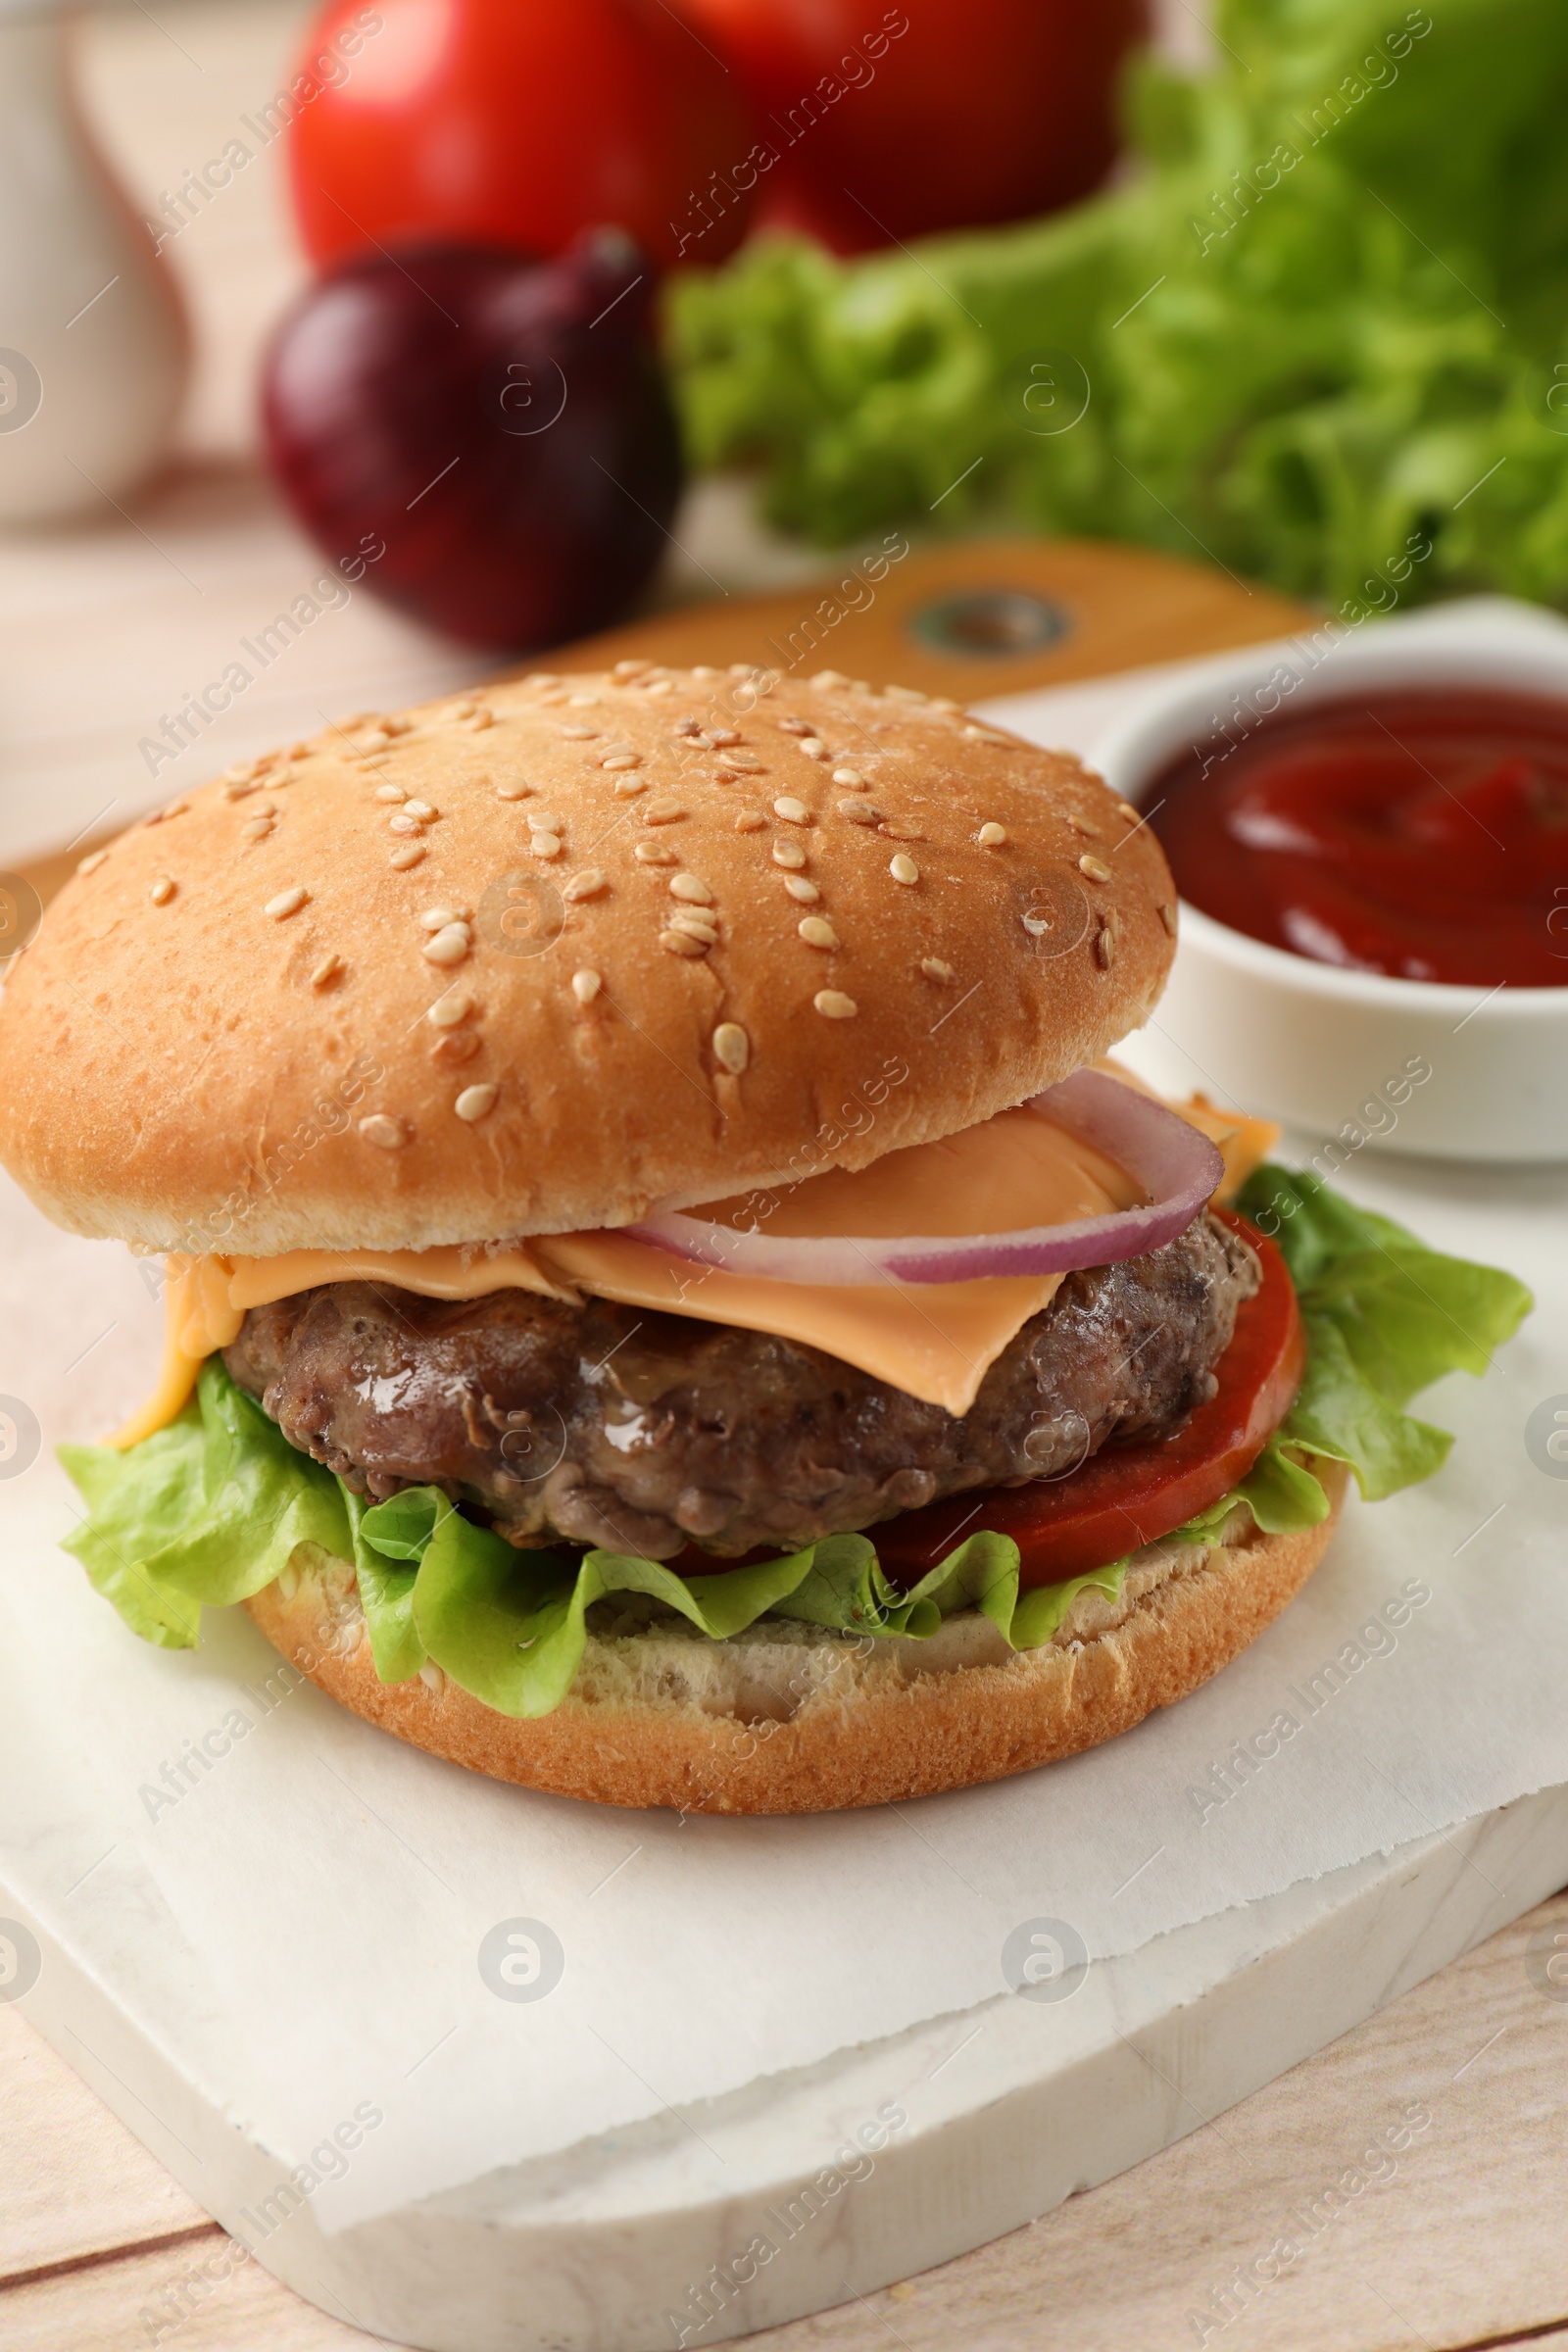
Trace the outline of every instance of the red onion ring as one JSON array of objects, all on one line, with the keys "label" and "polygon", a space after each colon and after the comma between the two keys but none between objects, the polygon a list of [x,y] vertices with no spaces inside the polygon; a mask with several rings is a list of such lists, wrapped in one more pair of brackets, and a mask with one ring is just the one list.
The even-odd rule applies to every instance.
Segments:
[{"label": "red onion ring", "polygon": [[1024,1103],[1114,1160],[1151,1196],[1148,1204],[1096,1217],[1000,1234],[957,1236],[785,1238],[730,1227],[681,1212],[658,1212],[621,1231],[684,1260],[754,1278],[832,1287],[947,1284],[999,1276],[1039,1276],[1111,1264],[1160,1248],[1185,1232],[1223,1180],[1224,1162],[1213,1143],[1167,1106],[1102,1073],[1082,1070]]}]

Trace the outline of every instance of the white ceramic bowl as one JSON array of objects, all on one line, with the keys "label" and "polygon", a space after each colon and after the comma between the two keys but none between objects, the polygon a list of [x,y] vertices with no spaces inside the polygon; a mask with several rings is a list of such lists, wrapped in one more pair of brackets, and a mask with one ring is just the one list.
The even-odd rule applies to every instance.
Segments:
[{"label": "white ceramic bowl", "polygon": [[[1204,1088],[1222,1102],[1269,1114],[1323,1137],[1320,1163],[1329,1174],[1367,1143],[1408,1153],[1498,1161],[1568,1159],[1568,916],[1564,916],[1563,987],[1498,990],[1403,980],[1324,965],[1248,937],[1183,903],[1175,970],[1155,1016],[1140,1039],[1139,1067],[1164,1085]],[[1152,689],[1127,717],[1101,735],[1086,757],[1120,796],[1137,806],[1167,763],[1228,723],[1232,734],[1261,724],[1270,706],[1293,713],[1375,689],[1477,687],[1560,697],[1568,728],[1568,626],[1536,609],[1488,598],[1333,639],[1327,633],[1245,651]]]}]

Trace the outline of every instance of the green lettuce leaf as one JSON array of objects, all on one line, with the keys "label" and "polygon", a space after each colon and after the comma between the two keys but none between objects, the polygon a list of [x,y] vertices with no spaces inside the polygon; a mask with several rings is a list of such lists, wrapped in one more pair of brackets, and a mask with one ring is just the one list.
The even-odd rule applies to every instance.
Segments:
[{"label": "green lettuce leaf", "polygon": [[63,1446],[60,1456],[91,1507],[87,1524],[65,1544],[135,1630],[166,1646],[191,1646],[197,1641],[200,1605],[229,1605],[270,1585],[300,1546],[312,1544],[340,1557],[352,1556],[344,1490],[332,1475],[293,1447],[253,1398],[237,1388],[217,1355],[201,1369],[196,1400],[173,1424],[124,1452],[106,1447]]},{"label": "green lettuce leaf", "polygon": [[988,507],[1042,529],[1140,540],[1322,599],[1348,623],[1446,591],[1489,588],[1557,603],[1568,589],[1568,155],[1560,119],[1568,72],[1568,14],[1557,0],[1446,0],[1440,9],[1377,0],[1220,0],[1212,63],[1195,79],[1148,61],[1131,79],[1128,113],[1134,166],[1112,190],[1043,220],[838,261],[806,242],[760,238],[719,272],[684,271],[669,284],[669,329],[689,448],[700,466],[761,461],[771,517],[833,546],[931,514],[960,529]]},{"label": "green lettuce leaf", "polygon": [[1432,1251],[1395,1222],[1356,1207],[1311,1173],[1264,1166],[1244,1187],[1237,1206],[1280,1247],[1297,1289],[1309,1342],[1303,1384],[1281,1436],[1302,1451],[1348,1463],[1364,1495],[1375,1500],[1434,1474],[1451,1450],[1452,1435],[1403,1412],[1411,1396],[1456,1368],[1479,1375],[1532,1308],[1531,1293],[1513,1275]]},{"label": "green lettuce leaf", "polygon": [[78,1532],[66,1540],[63,1547],[80,1560],[97,1592],[113,1603],[131,1630],[149,1642],[168,1647],[194,1647],[199,1638],[200,1602],[160,1583],[144,1563],[177,1535],[201,1506],[202,1421],[194,1404],[169,1426],[154,1433],[127,1453],[101,1446],[62,1446],[59,1456],[88,1504],[89,1515]]},{"label": "green lettuce leaf", "polygon": [[[67,1446],[61,1454],[90,1509],[68,1545],[133,1631],[168,1647],[195,1644],[202,1605],[226,1605],[264,1589],[303,1550],[306,1567],[321,1551],[353,1562],[378,1677],[396,1684],[433,1662],[485,1704],[516,1717],[544,1715],[560,1703],[582,1662],[588,1609],[617,1595],[642,1595],[721,1640],[769,1615],[866,1639],[927,1639],[956,1611],[979,1609],[1017,1650],[1051,1642],[1083,1589],[1120,1595],[1126,1561],[1021,1592],[1017,1544],[996,1531],[974,1532],[908,1590],[888,1578],[869,1536],[836,1535],[772,1560],[688,1579],[659,1562],[606,1551],[517,1550],[429,1487],[370,1504],[294,1447],[215,1356],[203,1368],[195,1400],[175,1422],[128,1450]],[[1311,1176],[1266,1166],[1247,1186],[1240,1205],[1281,1247],[1298,1292],[1308,1334],[1307,1372],[1293,1411],[1245,1480],[1174,1534],[1190,1546],[1215,1542],[1242,1511],[1270,1535],[1321,1524],[1330,1502],[1309,1462],[1317,1455],[1348,1463],[1367,1496],[1384,1495],[1439,1468],[1452,1439],[1402,1410],[1414,1393],[1456,1367],[1478,1373],[1530,1308],[1529,1294],[1511,1276],[1433,1252],[1391,1221],[1355,1208]]]}]

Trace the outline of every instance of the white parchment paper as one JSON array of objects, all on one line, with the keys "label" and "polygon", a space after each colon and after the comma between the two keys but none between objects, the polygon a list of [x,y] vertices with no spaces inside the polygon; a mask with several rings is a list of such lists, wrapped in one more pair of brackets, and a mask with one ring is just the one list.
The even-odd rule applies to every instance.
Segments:
[{"label": "white parchment paper", "polygon": [[[314,2204],[330,2230],[680,2106],[701,2126],[701,2101],[1000,1993],[1004,1938],[1027,1919],[1067,1920],[1097,1957],[1135,1949],[1165,1931],[1419,1838],[1568,1778],[1568,1471],[1541,1444],[1542,1407],[1568,1404],[1568,1170],[1472,1170],[1365,1152],[1344,1177],[1348,1194],[1410,1223],[1433,1245],[1512,1267],[1536,1289],[1540,1309],[1483,1384],[1455,1375],[1420,1407],[1460,1434],[1452,1460],[1431,1485],[1372,1508],[1353,1503],[1328,1560],[1285,1617],[1213,1684],[1105,1748],[1013,1782],[911,1804],[805,1820],[687,1820],[600,1809],[489,1785],[386,1739],[292,1680],[240,1612],[212,1616],[199,1653],[162,1653],[137,1643],[55,1545],[75,1515],[51,1446],[112,1427],[147,1385],[161,1315],[142,1273],[120,1249],[61,1236],[0,1183],[0,1412],[18,1399],[38,1424],[37,1458],[0,1483],[0,1885],[93,1970],[289,2168],[366,2104],[383,2118]],[[545,1922],[565,1955],[559,1984],[536,2002],[499,1999],[479,1972],[483,1938],[510,1919]],[[155,1801],[163,1771],[194,1747],[207,1756],[175,1802]],[[1099,718],[1084,689],[1072,731],[1086,741]],[[1068,736],[1037,699],[1031,730]]]}]

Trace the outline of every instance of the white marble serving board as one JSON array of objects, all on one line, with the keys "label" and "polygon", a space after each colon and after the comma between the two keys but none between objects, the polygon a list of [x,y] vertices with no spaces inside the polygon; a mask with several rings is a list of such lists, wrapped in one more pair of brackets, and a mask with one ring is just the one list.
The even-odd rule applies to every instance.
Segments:
[{"label": "white marble serving board", "polygon": [[[122,1252],[55,1235],[0,1187],[0,1413],[19,1398],[39,1426],[37,1465],[0,1482],[0,1984],[198,2199],[300,2292],[380,2333],[446,2352],[624,2352],[718,2340],[864,2292],[1000,2233],[1175,2139],[1502,1925],[1568,1878],[1568,1732],[1557,1701],[1568,1603],[1558,1595],[1568,1491],[1526,1447],[1532,1415],[1568,1386],[1568,1186],[1563,1173],[1400,1164],[1365,1153],[1347,1189],[1448,1247],[1510,1264],[1536,1281],[1544,1307],[1487,1383],[1446,1382],[1430,1406],[1463,1441],[1439,1481],[1375,1512],[1352,1511],[1328,1564],[1283,1622],[1212,1686],[1104,1751],[1002,1787],[880,1812],[794,1822],[671,1822],[496,1788],[390,1742],[291,1680],[243,1617],[212,1617],[202,1652],[176,1657],[135,1645],[54,1547],[70,1512],[44,1446],[113,1421],[155,1344],[157,1305]],[[1190,1791],[1415,1570],[1431,1593],[1291,1746],[1203,1815]],[[565,1949],[564,1977],[540,1999],[506,1998],[496,1960],[510,1923],[543,1920]],[[1008,1951],[1054,1933],[1093,1956],[1034,1996],[1003,1990]],[[1029,698],[1029,732],[1085,742],[1114,685],[1093,706]]]}]

